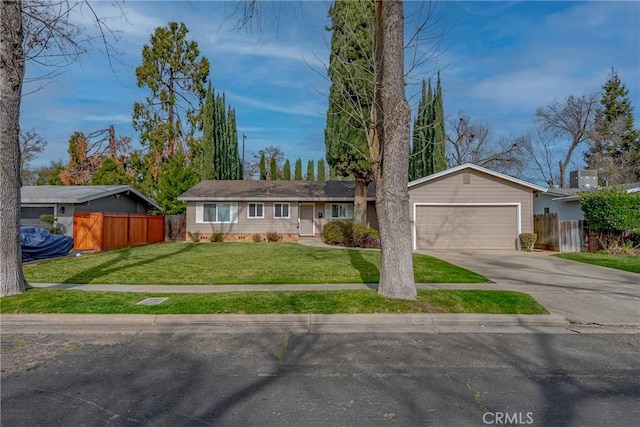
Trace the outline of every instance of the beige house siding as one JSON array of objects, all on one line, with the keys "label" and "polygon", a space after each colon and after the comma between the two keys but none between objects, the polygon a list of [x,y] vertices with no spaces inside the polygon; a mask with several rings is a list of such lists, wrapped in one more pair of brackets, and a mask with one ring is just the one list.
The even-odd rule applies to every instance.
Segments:
[{"label": "beige house siding", "polygon": [[[219,232],[226,234],[263,234],[269,231],[275,231],[281,234],[298,235],[299,231],[298,225],[299,203],[314,203],[314,232],[316,236],[321,236],[324,225],[332,220],[328,208],[332,203],[345,204],[352,207],[354,203],[346,202],[281,202],[290,204],[290,219],[279,219],[273,217],[273,207],[275,202],[249,202],[251,203],[264,203],[264,218],[247,218],[248,202],[237,202],[237,223],[196,223],[196,206],[200,203],[217,203],[215,202],[193,202],[187,202],[186,223],[186,233],[198,232],[204,234],[209,234]],[[370,226],[377,229],[378,225],[374,202],[369,202],[367,210],[367,220]]]},{"label": "beige house siding", "polygon": [[[412,227],[416,228],[416,240],[420,231],[422,241],[417,241],[416,247],[423,247],[435,244],[440,248],[455,248],[464,247],[465,241],[458,236],[454,236],[453,232],[457,230],[462,234],[473,232],[476,239],[490,239],[492,234],[480,231],[465,230],[466,218],[475,218],[477,225],[488,224],[496,236],[496,241],[488,244],[486,248],[505,247],[507,228],[516,230],[517,222],[496,220],[502,216],[506,217],[520,209],[520,232],[533,232],[533,189],[479,171],[466,169],[413,186],[409,188]],[[513,232],[508,241],[514,250],[517,246],[517,233]],[[436,221],[441,234],[439,243],[435,243],[437,239],[433,235]],[[451,243],[441,240],[448,234],[453,237]],[[423,216],[429,212],[432,218],[431,223]],[[413,212],[417,212],[418,223],[414,224]],[[430,237],[426,237],[425,232],[433,233]],[[459,205],[446,208],[447,205]],[[419,204],[429,204],[423,207]],[[459,212],[459,217],[453,217]],[[500,225],[504,223],[504,228]]]}]

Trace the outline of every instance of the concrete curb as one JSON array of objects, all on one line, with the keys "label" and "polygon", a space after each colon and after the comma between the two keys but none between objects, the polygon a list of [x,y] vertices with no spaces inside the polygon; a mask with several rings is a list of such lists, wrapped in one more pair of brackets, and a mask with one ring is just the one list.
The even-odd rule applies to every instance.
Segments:
[{"label": "concrete curb", "polygon": [[233,314],[191,315],[136,315],[70,314],[4,314],[0,316],[3,332],[50,332],[62,330],[66,332],[240,332],[261,332],[272,331],[311,333],[361,333],[365,332],[378,333],[438,332],[444,329],[459,328],[470,329],[492,327],[504,328],[509,327],[567,327],[571,324],[563,317],[556,315],[496,315],[474,314],[345,314],[329,315],[307,314],[278,314],[256,315]]}]

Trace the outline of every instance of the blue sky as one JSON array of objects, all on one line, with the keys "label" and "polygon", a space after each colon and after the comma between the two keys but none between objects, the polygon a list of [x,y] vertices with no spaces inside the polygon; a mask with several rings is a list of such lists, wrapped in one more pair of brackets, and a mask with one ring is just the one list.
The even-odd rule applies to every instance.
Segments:
[{"label": "blue sky", "polygon": [[[130,136],[135,144],[139,136],[131,127],[132,103],[144,100],[149,91],[136,85],[135,69],[141,62],[141,52],[155,28],[171,21],[184,22],[190,31],[189,38],[197,41],[201,52],[211,63],[211,80],[216,90],[225,92],[228,103],[236,110],[239,133],[247,136],[246,157],[267,146],[279,145],[289,159],[316,160],[324,156],[324,131],[329,85],[325,69],[329,56],[330,33],[326,31],[329,1],[283,2],[261,2],[261,23],[250,31],[237,29],[236,2],[198,1],[126,1],[122,6],[126,20],[110,1],[91,2],[93,7],[117,32],[118,40],[111,68],[99,44],[42,89],[23,97],[21,119],[22,129],[35,129],[49,144],[32,166],[48,164],[52,160],[68,160],[66,150],[69,137],[75,130],[87,133],[114,125],[119,136]],[[557,99],[599,91],[613,66],[629,90],[630,99],[635,108],[636,126],[640,126],[640,3],[635,1],[514,2],[484,1],[465,2],[441,1],[436,6],[429,35],[443,34],[437,54],[408,75],[407,93],[413,109],[417,106],[416,94],[421,78],[433,77],[441,69],[445,114],[451,118],[462,112],[473,120],[490,126],[495,138],[516,136],[534,128],[534,110]],[[414,32],[417,15],[428,7],[421,2],[406,2],[407,34]],[[88,20],[88,11],[85,7],[73,14],[74,21],[90,32],[96,31]],[[42,72],[32,64],[27,64],[27,78]],[[28,82],[23,91],[28,94],[36,87]],[[419,49],[429,52],[433,45],[421,45]]]}]

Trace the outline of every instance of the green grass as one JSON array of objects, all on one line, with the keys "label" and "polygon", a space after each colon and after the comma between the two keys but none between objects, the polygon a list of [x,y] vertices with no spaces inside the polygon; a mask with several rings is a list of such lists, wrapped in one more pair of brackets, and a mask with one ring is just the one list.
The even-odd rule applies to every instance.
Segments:
[{"label": "green grass", "polygon": [[[174,243],[163,243],[154,245],[90,254],[79,257],[42,262],[36,265],[27,265],[24,269],[27,280],[36,283],[119,284],[312,284],[337,283],[374,283],[379,281],[380,252],[373,251],[315,248],[292,243],[202,243],[196,244]],[[416,283],[479,283],[488,281],[485,277],[429,256],[414,254],[414,267]]]},{"label": "green grass", "polygon": [[636,255],[613,255],[601,253],[565,253],[556,255],[557,257],[591,264],[603,266],[636,273],[640,273],[640,256]]},{"label": "green grass", "polygon": [[[351,313],[428,313],[432,312],[453,313],[530,314],[548,314],[530,295],[508,291],[456,290],[418,290],[418,301],[391,300],[380,296],[373,290],[269,292],[241,292],[198,294],[168,294],[95,292],[43,289],[31,289],[22,294],[1,298],[0,303],[0,313],[72,313],[87,314],[209,314],[232,313],[255,314],[284,314],[303,313],[326,314]],[[155,306],[135,306],[136,303],[148,297],[169,297],[167,301]]]}]

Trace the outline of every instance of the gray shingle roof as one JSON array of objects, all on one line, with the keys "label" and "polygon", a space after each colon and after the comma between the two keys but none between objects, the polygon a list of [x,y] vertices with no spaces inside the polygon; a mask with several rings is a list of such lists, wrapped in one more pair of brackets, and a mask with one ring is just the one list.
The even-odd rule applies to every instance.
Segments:
[{"label": "gray shingle roof", "polygon": [[[280,181],[230,180],[210,180],[200,182],[177,198],[182,201],[213,201],[217,200],[236,201],[252,200],[256,201],[271,200],[294,201],[354,201],[355,182],[351,181]],[[374,184],[370,184],[368,188],[367,197],[372,201],[375,196]]]},{"label": "gray shingle roof", "polygon": [[153,209],[160,210],[160,206],[150,199],[130,186],[126,185],[82,186],[48,185],[42,186],[25,186],[21,188],[21,203],[64,203],[77,204],[121,193],[130,192],[147,204]]}]

